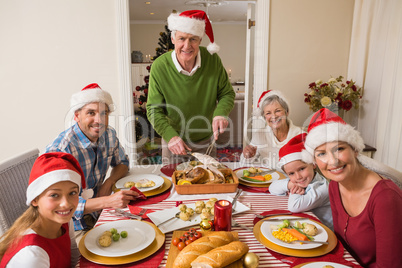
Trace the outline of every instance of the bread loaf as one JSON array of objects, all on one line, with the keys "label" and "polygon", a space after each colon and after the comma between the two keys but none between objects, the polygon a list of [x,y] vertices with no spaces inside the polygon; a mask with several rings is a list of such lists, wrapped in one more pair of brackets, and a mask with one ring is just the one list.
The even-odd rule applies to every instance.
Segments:
[{"label": "bread loaf", "polygon": [[191,262],[199,256],[208,252],[213,249],[227,244],[235,240],[235,239],[232,233],[228,232],[220,231],[215,232],[210,232],[202,237],[196,240],[190,244],[183,248],[183,249],[177,256],[173,264],[173,267],[178,268],[191,268]]},{"label": "bread loaf", "polygon": [[191,264],[193,268],[219,268],[224,267],[240,259],[243,255],[247,253],[249,249],[248,245],[239,241],[235,241],[228,244],[214,249],[205,254],[201,255],[194,260]]}]

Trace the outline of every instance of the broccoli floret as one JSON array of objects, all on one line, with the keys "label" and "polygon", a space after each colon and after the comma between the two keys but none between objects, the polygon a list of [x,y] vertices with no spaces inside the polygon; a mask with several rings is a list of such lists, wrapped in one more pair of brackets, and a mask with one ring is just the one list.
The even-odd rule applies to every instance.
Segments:
[{"label": "broccoli floret", "polygon": [[304,225],[305,224],[303,224],[298,221],[296,221],[294,225],[296,228],[303,229]]},{"label": "broccoli floret", "polygon": [[282,220],[284,221],[279,225],[278,226],[279,229],[286,228],[290,226],[290,223],[288,219],[284,219],[286,220]]}]

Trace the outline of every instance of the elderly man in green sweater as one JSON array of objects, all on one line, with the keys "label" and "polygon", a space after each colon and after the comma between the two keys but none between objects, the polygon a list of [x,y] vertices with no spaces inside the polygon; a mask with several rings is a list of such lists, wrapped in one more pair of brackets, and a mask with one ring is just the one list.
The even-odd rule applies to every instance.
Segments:
[{"label": "elderly man in green sweater", "polygon": [[[218,55],[213,53],[218,51],[220,47],[215,44],[211,25],[205,13],[199,10],[192,10],[177,14],[171,14],[168,18],[168,26],[172,33],[172,42],[175,46],[175,50],[161,55],[152,65],[150,76],[147,106],[147,116],[157,133],[162,136],[162,155],[164,164],[189,160],[187,151],[205,153],[206,149],[213,139],[218,139],[219,133],[223,133],[229,124],[227,118],[234,105],[235,94],[229,80],[225,69]],[[204,33],[208,36],[211,42],[206,48],[200,46]],[[212,155],[216,155],[216,148],[214,148]]]}]

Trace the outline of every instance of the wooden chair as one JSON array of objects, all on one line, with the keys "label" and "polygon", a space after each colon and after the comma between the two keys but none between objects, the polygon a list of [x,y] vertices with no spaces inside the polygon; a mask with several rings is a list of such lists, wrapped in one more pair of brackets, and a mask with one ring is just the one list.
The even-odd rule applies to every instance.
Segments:
[{"label": "wooden chair", "polygon": [[36,159],[39,155],[39,149],[33,149],[31,150],[11,158],[0,163],[0,235],[4,233],[24,211],[28,208],[26,205],[26,191],[28,184],[29,176],[33,165]]},{"label": "wooden chair", "polygon": [[366,156],[361,154],[358,158],[361,164],[367,168],[381,175],[382,176],[391,180],[401,189],[402,189],[402,173],[397,170],[386,165],[378,161]]}]

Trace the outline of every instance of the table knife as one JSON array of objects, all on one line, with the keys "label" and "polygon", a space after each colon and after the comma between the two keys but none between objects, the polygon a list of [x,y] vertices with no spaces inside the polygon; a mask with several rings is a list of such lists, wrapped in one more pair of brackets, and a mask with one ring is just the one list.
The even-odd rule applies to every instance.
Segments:
[{"label": "table knife", "polygon": [[257,173],[250,173],[247,177],[263,176],[264,175],[276,172],[276,170],[268,170],[266,171],[265,171]]},{"label": "table knife", "polygon": [[310,241],[298,240],[294,240],[296,241],[292,241],[292,243],[298,243],[313,244],[329,244],[328,242],[324,241]]},{"label": "table knife", "polygon": [[142,217],[120,209],[115,209],[115,211],[109,211],[110,214],[120,215],[121,216],[127,217],[132,219],[141,220],[142,220]]},{"label": "table knife", "polygon": [[255,216],[261,219],[262,219],[273,216],[278,216],[287,215],[291,215],[294,213],[290,212],[285,212],[283,213],[271,214],[267,215],[255,214]]},{"label": "table knife", "polygon": [[271,221],[280,221],[287,220],[291,221],[296,220],[301,220],[308,219],[310,218],[302,217],[296,217],[298,218],[294,217],[296,218],[271,218],[267,219],[265,218],[266,220]]}]

